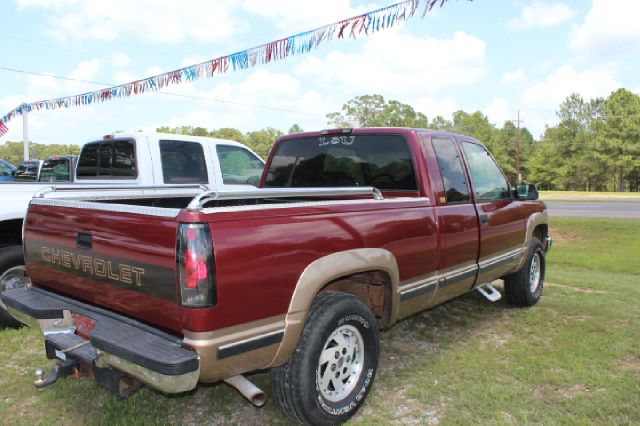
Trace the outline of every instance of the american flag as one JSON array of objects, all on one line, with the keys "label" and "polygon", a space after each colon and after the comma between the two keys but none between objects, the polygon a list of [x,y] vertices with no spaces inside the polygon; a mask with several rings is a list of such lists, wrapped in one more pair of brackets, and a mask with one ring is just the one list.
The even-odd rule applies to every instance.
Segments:
[{"label": "american flag", "polygon": [[4,122],[0,121],[0,136],[2,136],[8,132],[9,130],[5,124]]}]

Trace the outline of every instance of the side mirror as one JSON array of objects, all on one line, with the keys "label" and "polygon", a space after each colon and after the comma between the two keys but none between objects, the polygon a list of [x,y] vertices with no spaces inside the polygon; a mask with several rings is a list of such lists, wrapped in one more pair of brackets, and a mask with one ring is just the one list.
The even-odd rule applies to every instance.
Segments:
[{"label": "side mirror", "polygon": [[517,189],[518,195],[519,200],[537,200],[539,197],[539,195],[535,185],[529,184],[520,184]]}]

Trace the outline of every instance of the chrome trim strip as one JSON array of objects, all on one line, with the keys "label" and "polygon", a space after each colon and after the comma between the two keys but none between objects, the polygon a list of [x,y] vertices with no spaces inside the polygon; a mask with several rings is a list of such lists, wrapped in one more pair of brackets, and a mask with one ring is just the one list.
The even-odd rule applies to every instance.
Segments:
[{"label": "chrome trim strip", "polygon": [[477,273],[482,273],[486,271],[500,266],[504,263],[514,261],[524,254],[524,249],[519,247],[484,260],[477,264],[468,265],[445,272],[436,271],[435,275],[431,275],[427,278],[405,284],[399,289],[401,302],[433,291],[437,288],[439,289],[455,284],[472,276]]},{"label": "chrome trim strip", "polygon": [[473,265],[473,266],[464,270],[458,271],[455,273],[446,275],[441,281],[439,288],[443,288],[457,283],[473,276],[477,273],[479,268],[477,265]]},{"label": "chrome trim strip", "polygon": [[484,260],[479,263],[480,268],[481,272],[495,268],[500,266],[504,263],[506,263],[517,260],[524,254],[524,250],[522,247],[500,254]]},{"label": "chrome trim strip", "polygon": [[36,199],[32,199],[31,203],[35,205],[39,205],[57,207],[64,207],[82,209],[98,210],[103,211],[125,213],[131,213],[151,216],[173,218],[177,217],[181,209],[164,208],[118,204],[98,203],[96,202],[73,200],[49,199],[41,198]]},{"label": "chrome trim strip", "polygon": [[222,207],[216,207],[206,208],[200,211],[206,214],[212,214],[230,212],[265,210],[290,208],[297,207],[316,207],[348,205],[355,205],[363,203],[372,203],[381,204],[401,202],[413,202],[417,204],[428,206],[430,202],[429,197],[402,197],[400,198],[390,198],[379,200],[365,200],[361,199],[349,200],[334,200],[312,201],[291,202],[278,204],[266,204]]},{"label": "chrome trim strip", "polygon": [[192,210],[202,210],[205,204],[210,201],[220,200],[241,199],[276,198],[291,197],[332,196],[371,196],[378,201],[383,199],[382,193],[376,187],[334,187],[330,188],[262,188],[254,190],[234,190],[208,191],[198,195],[189,204],[187,209]]},{"label": "chrome trim strip", "polygon": [[224,350],[228,349],[248,343],[268,337],[280,333],[284,333],[285,329],[282,328],[275,331],[254,336],[249,338],[219,346],[218,350]]},{"label": "chrome trim strip", "polygon": [[422,284],[418,286],[405,291],[400,293],[400,297],[401,301],[403,301],[434,291],[437,287],[438,281],[438,277],[431,277]]}]

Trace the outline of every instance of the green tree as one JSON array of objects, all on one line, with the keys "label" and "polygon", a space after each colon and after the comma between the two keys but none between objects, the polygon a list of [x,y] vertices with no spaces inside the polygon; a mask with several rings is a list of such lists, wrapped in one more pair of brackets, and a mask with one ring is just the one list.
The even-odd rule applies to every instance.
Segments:
[{"label": "green tree", "polygon": [[342,113],[334,112],[327,114],[328,126],[337,127],[427,127],[428,123],[427,117],[422,112],[417,112],[409,105],[393,100],[386,102],[382,95],[365,95],[355,97],[342,106]]},{"label": "green tree", "polygon": [[600,98],[593,99],[587,102],[577,94],[572,94],[565,99],[560,106],[557,115],[560,121],[556,126],[547,128],[539,147],[533,154],[531,163],[533,175],[537,182],[561,189],[605,190],[607,175],[606,154],[596,144],[597,136],[602,124],[602,120],[604,100]]},{"label": "green tree", "polygon": [[301,126],[300,126],[298,124],[294,124],[289,128],[288,133],[288,134],[299,133],[305,132],[304,131]]},{"label": "green tree", "polygon": [[[80,145],[74,145],[70,144],[66,145],[62,144],[40,144],[32,142],[29,142],[29,152],[31,158],[42,159],[56,155],[75,155],[79,154],[81,148]],[[1,158],[17,166],[23,161],[23,142],[8,141],[0,146],[0,158]]]},{"label": "green tree", "polygon": [[434,130],[448,131],[452,131],[453,129],[453,123],[450,121],[439,115],[437,115],[429,125],[428,127]]},{"label": "green tree", "polygon": [[221,128],[216,130],[209,132],[209,136],[222,139],[231,140],[239,142],[244,143],[245,139],[244,135],[240,130],[233,128]]},{"label": "green tree", "polygon": [[269,127],[258,131],[248,132],[245,136],[245,144],[255,151],[259,155],[264,159],[267,157],[275,140],[279,137],[284,135],[283,132],[274,128]]},{"label": "green tree", "polygon": [[604,117],[605,121],[601,128],[597,139],[599,151],[604,154],[604,159],[615,177],[615,190],[621,192],[625,190],[625,182],[629,180],[630,186],[638,190],[638,176],[640,169],[640,96],[625,89],[618,89],[609,96],[604,103]]}]

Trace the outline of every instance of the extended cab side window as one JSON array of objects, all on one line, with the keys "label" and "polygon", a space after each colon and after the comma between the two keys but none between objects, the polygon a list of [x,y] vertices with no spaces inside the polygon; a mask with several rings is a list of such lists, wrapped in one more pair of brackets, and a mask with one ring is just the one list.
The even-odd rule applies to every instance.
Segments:
[{"label": "extended cab side window", "polygon": [[203,147],[200,143],[174,140],[161,140],[159,144],[161,156],[164,183],[186,184],[189,183],[208,183],[208,176]]},{"label": "extended cab side window", "polygon": [[477,200],[497,200],[510,198],[509,185],[507,180],[491,156],[485,148],[480,145],[468,142],[463,142],[462,144],[468,163],[470,171],[475,195]]},{"label": "extended cab side window", "polygon": [[469,190],[462,164],[461,159],[452,139],[434,138],[432,142],[442,177],[444,185],[446,200],[448,204],[457,203],[465,203],[470,201]]},{"label": "extended cab side window", "polygon": [[229,145],[224,145],[218,144],[216,149],[220,164],[221,171],[224,184],[248,184],[250,180],[258,182],[263,170],[264,166],[263,162],[256,156],[246,149],[241,147]]},{"label": "extended cab side window", "polygon": [[135,153],[135,144],[133,140],[116,140],[114,141],[105,141],[90,143],[86,144],[83,148],[78,161],[77,170],[77,177],[87,179],[97,178],[101,179],[110,178],[116,179],[133,178],[137,177],[137,171]]}]

